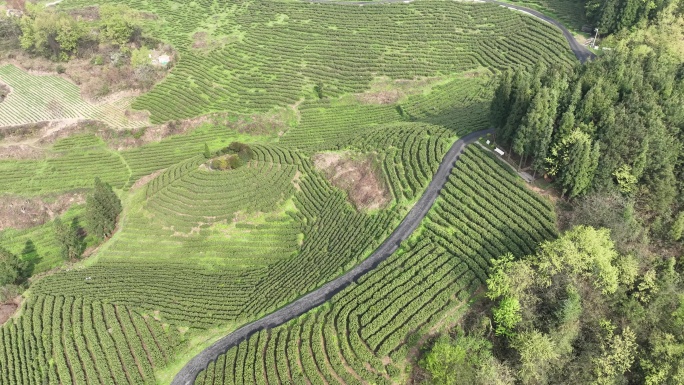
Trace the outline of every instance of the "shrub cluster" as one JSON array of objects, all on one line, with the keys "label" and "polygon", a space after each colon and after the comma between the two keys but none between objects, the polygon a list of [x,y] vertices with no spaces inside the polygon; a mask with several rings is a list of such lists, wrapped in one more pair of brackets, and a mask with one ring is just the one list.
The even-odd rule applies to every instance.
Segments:
[{"label": "shrub cluster", "polygon": [[246,164],[253,156],[253,152],[250,146],[246,144],[238,142],[233,142],[228,146],[218,151],[219,157],[211,160],[209,164],[212,169],[217,170],[229,170],[238,168]]}]

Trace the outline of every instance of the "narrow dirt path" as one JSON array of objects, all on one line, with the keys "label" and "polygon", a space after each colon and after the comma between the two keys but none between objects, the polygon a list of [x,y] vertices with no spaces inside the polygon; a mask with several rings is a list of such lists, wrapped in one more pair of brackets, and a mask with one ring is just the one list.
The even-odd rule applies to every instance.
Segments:
[{"label": "narrow dirt path", "polygon": [[285,306],[262,318],[246,325],[222,338],[191,359],[174,378],[171,385],[193,385],[197,375],[219,356],[261,330],[277,327],[321,305],[364,275],[373,270],[397,250],[402,242],[408,238],[420,224],[438,197],[448,178],[455,163],[464,151],[467,145],[476,141],[478,137],[494,132],[493,128],[472,133],[456,141],[444,157],[434,177],[419,200],[389,237],[376,249],[374,253],[348,272]]}]

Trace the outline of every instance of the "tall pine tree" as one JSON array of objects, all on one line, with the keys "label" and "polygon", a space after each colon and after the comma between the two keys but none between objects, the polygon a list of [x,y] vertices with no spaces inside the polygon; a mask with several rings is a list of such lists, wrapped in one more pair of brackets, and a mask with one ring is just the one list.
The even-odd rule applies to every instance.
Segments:
[{"label": "tall pine tree", "polygon": [[512,75],[510,71],[505,71],[502,75],[490,106],[490,119],[492,126],[497,129],[497,135],[498,137],[502,128],[503,128],[510,113],[512,89]]},{"label": "tall pine tree", "polygon": [[122,206],[118,197],[109,184],[103,182],[96,177],[93,192],[87,197],[86,204],[86,211],[87,229],[88,233],[101,239],[111,236],[115,229],[117,219],[122,210]]},{"label": "tall pine tree", "polygon": [[73,219],[70,225],[64,224],[59,217],[54,220],[54,227],[55,237],[61,249],[60,254],[64,260],[71,261],[79,259],[82,255],[85,248],[85,245],[80,235],[80,226],[76,218]]},{"label": "tall pine tree", "polygon": [[18,258],[18,257],[3,247],[0,247],[0,286],[18,283],[25,278],[24,273],[27,267],[27,263]]},{"label": "tall pine tree", "polygon": [[550,158],[548,162],[550,164],[549,173],[557,176],[563,190],[563,195],[567,194],[571,198],[583,194],[590,186],[593,179],[598,164],[599,152],[599,147],[597,142],[592,145],[592,141],[589,135],[579,129],[575,129],[570,135],[564,138],[552,149]]}]

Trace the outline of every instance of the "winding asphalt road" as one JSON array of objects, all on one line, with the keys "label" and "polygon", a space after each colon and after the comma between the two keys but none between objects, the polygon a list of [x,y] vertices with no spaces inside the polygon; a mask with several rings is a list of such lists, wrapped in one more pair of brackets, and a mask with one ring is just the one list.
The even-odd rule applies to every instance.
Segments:
[{"label": "winding asphalt road", "polygon": [[526,13],[532,16],[555,26],[560,29],[569,44],[571,49],[579,61],[584,64],[588,59],[593,59],[597,56],[583,45],[577,42],[572,33],[558,21],[543,14],[542,13],[532,9],[516,5],[493,0],[476,0],[479,2],[483,2],[497,4],[508,8]]},{"label": "winding asphalt road", "polygon": [[436,200],[445,184],[455,163],[463,152],[467,144],[474,142],[479,137],[488,133],[493,133],[494,129],[488,129],[471,133],[456,141],[444,157],[436,173],[423,194],[400,224],[384,242],[376,249],[374,253],[348,272],[278,310],[240,328],[224,337],[191,359],[174,378],[171,385],[193,385],[197,375],[219,356],[261,330],[277,327],[323,304],[333,296],[376,267],[385,260],[399,248],[400,244],[410,236],[420,224]]},{"label": "winding asphalt road", "polygon": [[[179,372],[170,385],[193,385],[197,375],[221,355],[259,331],[279,326],[321,305],[362,276],[375,268],[397,250],[402,242],[408,238],[420,224],[436,200],[445,184],[455,163],[463,152],[467,144],[471,143],[481,136],[494,131],[490,129],[472,133],[456,141],[444,157],[436,173],[421,197],[400,224],[384,242],[376,249],[374,253],[348,272],[289,304],[260,319],[245,325],[222,338],[191,359]],[[581,63],[594,58],[594,54],[576,41],[573,35],[559,22],[535,10],[494,0],[476,0],[496,4],[512,9],[524,12],[558,27],[562,32],[569,44],[572,51]],[[368,5],[411,2],[404,0],[381,0],[370,2],[323,0],[307,0],[312,3],[355,5]]]}]

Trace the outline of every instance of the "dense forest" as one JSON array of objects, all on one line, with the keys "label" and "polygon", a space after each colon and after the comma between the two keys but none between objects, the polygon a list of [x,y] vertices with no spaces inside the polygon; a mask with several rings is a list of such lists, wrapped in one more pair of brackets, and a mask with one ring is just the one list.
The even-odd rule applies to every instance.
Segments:
[{"label": "dense forest", "polygon": [[659,18],[665,10],[673,8],[678,8],[681,13],[682,3],[678,0],[587,0],[585,4],[585,11],[587,20],[597,27],[605,34],[609,34],[617,32],[621,30],[627,30],[636,27],[642,28]]},{"label": "dense forest", "polygon": [[681,384],[684,379],[684,288],[682,280],[682,268],[673,257],[646,265],[633,254],[624,254],[617,252],[608,230],[577,226],[556,240],[543,243],[537,253],[519,260],[507,257],[497,260],[487,283],[486,298],[472,308],[459,327],[449,334],[436,338],[420,363],[433,384]]},{"label": "dense forest", "polygon": [[492,123],[497,129],[496,141],[516,155],[519,167],[529,167],[530,173],[545,174],[554,179],[565,197],[572,198],[601,195],[618,195],[631,202],[655,235],[677,241],[682,233],[682,199],[684,191],[684,108],[684,66],[678,49],[682,42],[668,39],[667,30],[681,26],[675,22],[666,25],[662,22],[621,40],[616,48],[594,62],[568,69],[559,67],[549,68],[538,66],[532,71],[504,72],[491,106]]},{"label": "dense forest", "polygon": [[505,148],[509,161],[530,174],[543,175],[558,189],[560,225],[565,231],[559,239],[543,243],[535,254],[519,259],[505,257],[495,261],[485,292],[454,330],[434,338],[425,349],[414,379],[416,383],[461,384],[684,384],[684,266],[681,260],[684,226],[684,39],[681,1],[660,1],[607,0],[586,2],[588,19],[605,32],[612,32],[615,46],[590,63],[572,68],[538,66],[534,69],[504,72],[491,104],[491,117],[497,144]]}]

